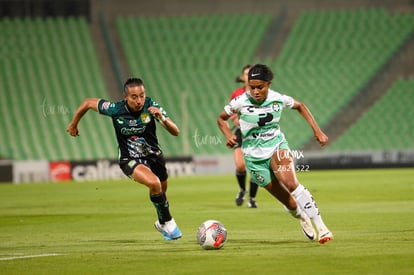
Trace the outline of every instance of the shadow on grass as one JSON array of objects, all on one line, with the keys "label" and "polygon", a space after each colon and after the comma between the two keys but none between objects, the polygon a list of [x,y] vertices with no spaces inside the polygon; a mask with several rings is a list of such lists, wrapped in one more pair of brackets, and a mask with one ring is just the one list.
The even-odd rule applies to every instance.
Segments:
[{"label": "shadow on grass", "polygon": [[[127,246],[131,249],[135,249],[135,247],[141,252],[163,252],[167,253],[172,252],[184,253],[198,251],[204,251],[195,240],[191,239],[184,238],[173,241],[157,240],[127,239],[98,240],[100,239],[86,241],[90,243],[104,244],[112,246]],[[303,240],[279,240],[281,241],[258,239],[233,239],[228,240],[221,250],[225,250],[229,251],[250,248],[255,249],[260,248],[265,249],[277,247],[290,248],[311,248],[315,246],[307,244],[315,244],[314,242]]]}]

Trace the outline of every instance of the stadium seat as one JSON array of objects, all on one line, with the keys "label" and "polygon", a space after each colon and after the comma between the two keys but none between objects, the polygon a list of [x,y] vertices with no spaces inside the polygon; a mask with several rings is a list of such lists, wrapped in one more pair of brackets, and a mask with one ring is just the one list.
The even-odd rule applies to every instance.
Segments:
[{"label": "stadium seat", "polygon": [[379,100],[349,129],[335,142],[329,146],[329,150],[334,151],[344,151],[383,150],[401,150],[414,148],[414,142],[413,135],[414,123],[411,118],[414,117],[414,113],[412,109],[414,102],[412,95],[414,91],[414,78],[409,79],[401,79],[397,81],[383,97]]},{"label": "stadium seat", "polygon": [[117,150],[109,119],[98,118],[98,114],[90,114],[79,124],[81,136],[75,139],[69,136],[65,130],[75,110],[85,97],[96,97],[109,98],[109,94],[105,85],[87,22],[82,18],[51,18],[43,19],[37,18],[9,19],[0,19],[0,36],[6,50],[1,52],[2,93],[0,93],[0,102],[2,110],[9,110],[0,117],[1,132],[0,143],[0,157],[14,159],[33,159],[64,160],[116,158]]},{"label": "stadium seat", "polygon": [[[292,96],[307,103],[320,123],[324,125],[359,91],[398,48],[412,30],[414,21],[411,16],[400,14],[390,14],[386,9],[362,9],[342,11],[312,11],[301,13],[290,33],[279,56],[273,60],[255,60],[253,56],[271,20],[271,16],[262,14],[197,16],[117,18],[117,28],[121,36],[121,42],[128,58],[131,71],[142,76],[151,85],[154,96],[164,102],[167,110],[175,117],[182,117],[182,113],[187,113],[188,120],[188,133],[183,133],[184,137],[190,140],[192,154],[207,154],[222,153],[223,147],[217,146],[196,147],[192,138],[196,130],[205,137],[221,136],[215,122],[218,113],[226,102],[231,91],[236,87],[231,81],[245,63],[267,62],[275,71],[274,89]],[[313,134],[303,119],[295,113],[287,110],[281,123],[287,134],[292,148],[299,149]],[[167,144],[167,152],[173,155],[182,154],[181,141],[172,141],[161,136],[162,143]],[[187,94],[187,106],[180,105],[182,94]],[[132,44],[129,38],[134,37]]]},{"label": "stadium seat", "polygon": [[[289,94],[308,104],[322,126],[326,124],[337,112],[341,108],[368,82],[396,51],[413,30],[414,22],[412,15],[400,14],[390,14],[386,9],[369,9],[365,10],[333,11],[319,11],[305,12],[300,15],[277,59],[270,64],[276,70],[276,78],[273,87]],[[291,112],[287,114],[283,119],[282,123],[285,130],[290,136],[290,143],[293,148],[299,148],[312,137],[313,133],[307,129],[308,127],[304,121]]]},{"label": "stadium seat", "polygon": [[[225,149],[224,140],[216,124],[216,119],[223,106],[228,102],[231,92],[238,86],[234,82],[235,76],[240,73],[241,67],[252,60],[255,52],[271,19],[270,15],[257,14],[253,15],[248,14],[244,15],[229,15],[182,16],[170,17],[142,17],[138,18],[122,17],[117,18],[117,29],[132,72],[142,77],[146,84],[149,96],[153,97],[163,105],[170,115],[182,129],[181,133],[179,138],[172,138],[164,131],[158,131],[160,142],[167,156],[222,153]],[[197,137],[201,142],[196,141]]]}]

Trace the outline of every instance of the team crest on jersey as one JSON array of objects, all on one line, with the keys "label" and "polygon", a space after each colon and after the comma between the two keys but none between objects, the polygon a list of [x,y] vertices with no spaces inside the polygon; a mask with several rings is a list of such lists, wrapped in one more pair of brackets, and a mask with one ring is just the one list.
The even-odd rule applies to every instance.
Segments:
[{"label": "team crest on jersey", "polygon": [[128,162],[128,166],[131,168],[133,168],[136,163],[136,161],[134,160],[132,160]]},{"label": "team crest on jersey", "polygon": [[142,114],[141,115],[141,121],[144,123],[149,123],[151,120],[151,118],[149,114],[148,113],[144,113]]},{"label": "team crest on jersey", "polygon": [[259,174],[255,171],[252,171],[252,174],[255,176],[256,180],[262,183],[265,181],[265,178]]},{"label": "team crest on jersey", "polygon": [[278,112],[279,112],[281,108],[280,109],[280,105],[279,102],[273,102],[273,106],[272,107],[273,111]]}]

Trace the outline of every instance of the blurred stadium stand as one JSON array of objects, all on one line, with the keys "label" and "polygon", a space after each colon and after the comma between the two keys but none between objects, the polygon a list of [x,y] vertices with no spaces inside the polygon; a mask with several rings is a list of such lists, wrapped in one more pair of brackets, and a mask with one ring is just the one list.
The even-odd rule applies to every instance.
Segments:
[{"label": "blurred stadium stand", "polygon": [[[128,60],[132,74],[142,76],[147,86],[147,93],[155,98],[169,113],[171,117],[185,127],[182,131],[182,135],[177,139],[171,139],[168,134],[160,131],[160,139],[163,144],[168,144],[165,151],[172,155],[187,154],[208,154],[221,153],[224,147],[222,135],[218,129],[216,122],[217,116],[224,105],[230,99],[230,94],[234,87],[234,81],[236,74],[241,68],[241,60],[251,60],[258,45],[270,21],[271,15],[220,15],[131,18],[122,17],[117,19],[117,24],[122,44]],[[191,142],[185,143],[186,139]]]},{"label": "blurred stadium stand", "polygon": [[[230,154],[216,125],[216,117],[236,86],[234,79],[244,64],[261,62],[269,64],[275,71],[274,89],[291,95],[307,103],[324,129],[330,133],[332,144],[323,151],[414,149],[412,121],[402,118],[413,116],[406,108],[414,103],[412,79],[414,52],[410,46],[414,30],[413,5],[409,0],[387,1],[305,1],[235,0],[219,1],[169,0],[139,1],[124,0],[112,1],[94,0],[81,2],[77,16],[57,14],[20,14],[14,9],[14,15],[4,8],[7,1],[0,0],[1,14],[0,26],[1,58],[0,104],[3,111],[1,118],[0,157],[14,159],[96,159],[116,157],[115,139],[108,119],[99,118],[97,114],[88,114],[80,126],[81,136],[74,140],[64,132],[75,108],[86,97],[120,98],[120,80],[132,75],[142,77],[147,86],[148,94],[165,107],[169,114],[181,127],[182,135],[178,138],[172,138],[164,131],[159,131],[161,144],[167,156],[223,154]],[[293,149],[318,150],[309,128],[296,112],[286,111],[282,126]],[[355,113],[344,121],[337,119],[348,113]],[[32,1],[20,1],[27,7]],[[66,1],[56,1],[61,8]]]},{"label": "blurred stadium stand", "polygon": [[83,16],[89,20],[91,12],[91,4],[89,0],[0,0],[0,17],[54,17],[58,16],[62,17],[77,16]]},{"label": "blurred stadium stand", "polygon": [[18,159],[43,159],[50,160],[112,158],[117,154],[114,135],[111,128],[111,121],[98,118],[98,114],[88,114],[80,124],[80,136],[75,139],[66,134],[66,127],[73,113],[85,97],[94,97],[111,98],[108,93],[88,26],[86,18],[34,18],[3,18],[0,22],[1,56],[0,71],[1,76],[0,89],[0,101],[2,112],[0,117],[1,131],[0,154],[3,158]]},{"label": "blurred stadium stand", "polygon": [[[305,12],[299,16],[278,58],[270,63],[275,69],[277,77],[274,82],[273,86],[305,102],[314,113],[321,125],[326,129],[335,125],[336,132],[330,131],[331,142],[334,143],[335,134],[342,134],[346,128],[345,119],[349,120],[348,125],[352,124],[357,118],[355,114],[360,115],[373,103],[360,100],[366,98],[373,100],[381,97],[387,86],[379,87],[366,86],[376,75],[383,71],[393,73],[388,67],[388,62],[394,58],[404,47],[405,43],[409,42],[414,29],[414,16],[404,14],[390,14],[386,9],[369,9],[365,10],[339,11],[325,11]],[[319,146],[312,138],[313,133],[309,130],[305,121],[294,112],[285,112],[282,123],[292,147],[317,150]],[[304,142],[311,140],[305,147]],[[341,114],[339,118],[334,117],[339,113]],[[366,150],[374,149],[367,146]],[[358,97],[361,92],[363,98]],[[384,79],[376,79],[377,82]]]},{"label": "blurred stadium stand", "polygon": [[385,95],[375,102],[373,106],[366,111],[337,141],[330,146],[330,150],[337,151],[362,151],[368,148],[372,150],[410,149],[414,148],[414,122],[412,118],[414,118],[413,100],[414,78],[408,79],[401,79],[395,82]]}]

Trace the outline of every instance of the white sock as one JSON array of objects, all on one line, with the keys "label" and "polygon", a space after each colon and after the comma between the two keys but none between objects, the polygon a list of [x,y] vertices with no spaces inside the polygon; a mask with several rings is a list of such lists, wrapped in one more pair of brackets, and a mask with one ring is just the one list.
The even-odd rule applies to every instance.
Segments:
[{"label": "white sock", "polygon": [[283,205],[286,211],[292,216],[297,219],[301,218],[303,211],[299,208],[301,207],[297,207],[295,210],[291,210],[289,209],[284,205]]},{"label": "white sock", "polygon": [[292,192],[292,195],[295,199],[300,208],[304,211],[313,222],[318,230],[319,232],[328,230],[321,217],[320,213],[312,196],[310,193],[303,185],[299,184],[297,188]]}]

